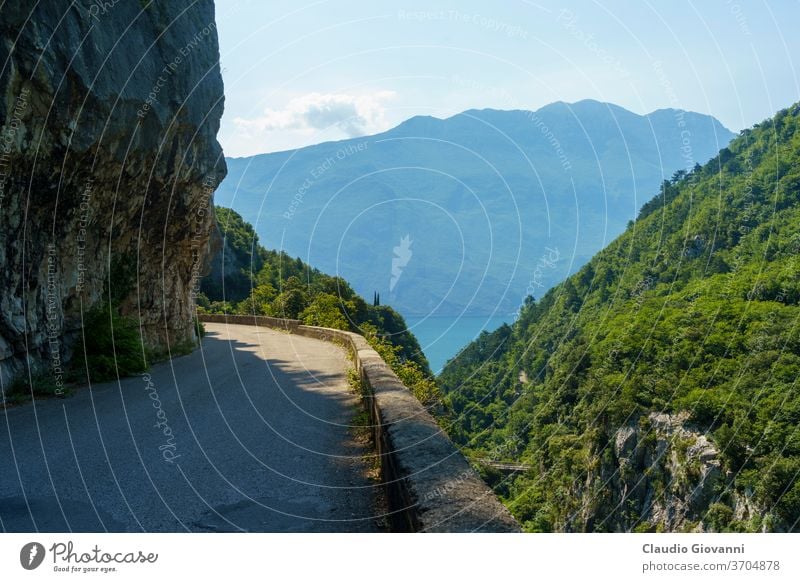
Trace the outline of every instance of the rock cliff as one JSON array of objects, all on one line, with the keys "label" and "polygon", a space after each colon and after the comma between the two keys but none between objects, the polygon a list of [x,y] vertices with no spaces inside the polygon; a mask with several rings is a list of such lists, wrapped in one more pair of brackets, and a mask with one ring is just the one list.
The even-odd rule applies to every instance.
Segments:
[{"label": "rock cliff", "polygon": [[2,243],[0,263],[0,371],[7,380],[26,360],[57,372],[69,360],[74,342],[80,337],[82,313],[109,297],[140,324],[147,344],[156,345],[192,339],[193,290],[199,286],[214,223],[212,193],[227,171],[216,136],[223,108],[223,92],[213,0],[157,1],[81,0],[71,3],[10,1],[0,6],[0,236]]},{"label": "rock cliff", "polygon": [[[603,467],[602,482],[610,485],[615,508],[612,519],[615,531],[623,531],[651,526],[664,531],[679,531],[698,527],[724,483],[725,476],[722,470],[718,450],[703,433],[688,425],[688,414],[676,415],[651,413],[637,424],[620,427],[616,433],[613,447],[615,463]],[[596,488],[603,487],[597,482]]]},{"label": "rock cliff", "polygon": [[641,417],[638,423],[630,423],[617,429],[607,455],[594,457],[588,464],[598,470],[588,471],[585,482],[576,484],[576,497],[582,500],[581,511],[566,529],[581,531],[603,530],[620,531],[718,531],[731,520],[749,521],[767,512],[757,505],[750,494],[729,490],[727,484],[734,478],[730,471],[725,470],[719,448],[709,439],[709,435],[691,424],[688,413],[674,414],[654,413]]}]

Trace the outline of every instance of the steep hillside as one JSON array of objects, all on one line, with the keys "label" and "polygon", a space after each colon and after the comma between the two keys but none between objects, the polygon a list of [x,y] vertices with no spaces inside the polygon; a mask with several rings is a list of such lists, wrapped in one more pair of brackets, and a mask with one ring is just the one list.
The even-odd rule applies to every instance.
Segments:
[{"label": "steep hillside", "polygon": [[539,293],[573,272],[622,231],[665,177],[709,159],[730,141],[732,134],[711,117],[683,111],[663,110],[642,116],[610,104],[584,100],[575,104],[555,103],[534,111],[471,110],[447,119],[416,117],[385,133],[278,153],[228,160],[229,174],[220,187],[216,200],[239,211],[256,229],[268,248],[278,248],[352,282],[356,291],[368,297],[375,291],[405,315],[510,314],[518,310],[529,287]]},{"label": "steep hillside", "polygon": [[426,358],[416,338],[408,329],[403,317],[389,306],[380,305],[377,296],[370,305],[351,288],[350,284],[340,277],[332,277],[281,251],[268,250],[262,247],[252,226],[233,210],[223,207],[216,207],[217,225],[222,242],[220,248],[210,259],[211,271],[201,282],[202,295],[197,299],[201,309],[215,313],[234,313],[244,315],[261,315],[302,320],[306,324],[358,332],[380,343],[387,350],[383,354],[388,361],[396,357],[397,363],[410,362],[419,372],[417,380],[425,384],[426,389],[433,390],[432,375]]},{"label": "steep hillside", "polygon": [[506,479],[489,468],[486,474],[527,529],[535,531],[705,530],[796,531],[800,517],[800,395],[800,341],[798,334],[800,290],[800,106],[796,105],[740,135],[712,161],[663,184],[660,194],[643,208],[639,220],[574,275],[542,297],[529,300],[518,321],[474,342],[449,363],[439,379],[454,412],[451,434],[469,453],[487,460],[523,462],[531,467],[521,477]]},{"label": "steep hillside", "polygon": [[200,281],[200,289],[205,296],[214,301],[226,301],[230,303],[236,303],[248,297],[256,283],[256,275],[262,270],[268,251],[260,245],[259,238],[251,224],[247,223],[236,211],[220,206],[215,209],[216,222],[213,236],[215,240],[215,251],[209,258],[209,272]]},{"label": "steep hillside", "polygon": [[225,163],[216,137],[222,112],[223,90],[212,0],[192,2],[12,2],[0,4],[0,123],[3,137],[0,164],[0,374],[5,383],[28,363],[60,385],[75,345],[79,344],[86,313],[95,308],[105,312],[105,326],[111,316],[129,315],[151,348],[193,339],[191,291],[203,270],[213,220],[212,193],[225,174]]}]

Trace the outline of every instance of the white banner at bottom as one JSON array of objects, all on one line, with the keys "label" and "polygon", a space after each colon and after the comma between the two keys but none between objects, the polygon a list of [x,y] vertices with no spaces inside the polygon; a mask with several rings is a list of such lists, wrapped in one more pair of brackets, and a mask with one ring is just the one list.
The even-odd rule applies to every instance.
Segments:
[{"label": "white banner at bottom", "polygon": [[0,580],[162,580],[190,576],[203,580],[246,580],[255,579],[348,581],[497,580],[510,576],[517,578],[580,580],[613,579],[617,582],[632,580],[800,580],[800,536],[793,534],[331,534],[208,534],[0,534]]}]

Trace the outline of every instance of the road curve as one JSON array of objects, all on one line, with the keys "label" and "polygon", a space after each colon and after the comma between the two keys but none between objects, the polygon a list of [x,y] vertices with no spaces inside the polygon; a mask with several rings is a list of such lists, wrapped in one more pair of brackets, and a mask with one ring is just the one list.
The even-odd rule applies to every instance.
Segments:
[{"label": "road curve", "polygon": [[67,399],[48,399],[0,411],[0,528],[4,531],[255,531],[278,532],[301,531],[379,531],[382,520],[376,519],[377,484],[366,477],[365,448],[354,440],[350,427],[359,399],[349,389],[345,372],[349,365],[344,350],[333,344],[264,328],[210,323],[200,350],[153,367],[149,374],[81,389]]}]

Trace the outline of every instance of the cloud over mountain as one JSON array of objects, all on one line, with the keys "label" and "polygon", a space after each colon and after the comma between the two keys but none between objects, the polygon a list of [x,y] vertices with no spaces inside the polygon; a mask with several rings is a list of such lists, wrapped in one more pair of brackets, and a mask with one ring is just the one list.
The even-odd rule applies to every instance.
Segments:
[{"label": "cloud over mountain", "polygon": [[311,93],[292,99],[281,109],[266,108],[261,116],[252,119],[236,118],[234,122],[238,128],[252,135],[264,134],[269,132],[283,130],[305,130],[309,132],[319,131],[337,127],[349,137],[357,137],[385,129],[385,103],[396,95],[391,91],[377,91],[372,93],[357,95],[341,93]]}]

